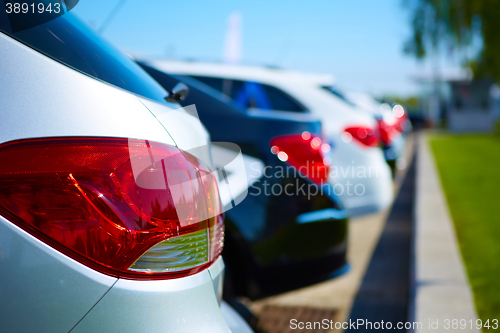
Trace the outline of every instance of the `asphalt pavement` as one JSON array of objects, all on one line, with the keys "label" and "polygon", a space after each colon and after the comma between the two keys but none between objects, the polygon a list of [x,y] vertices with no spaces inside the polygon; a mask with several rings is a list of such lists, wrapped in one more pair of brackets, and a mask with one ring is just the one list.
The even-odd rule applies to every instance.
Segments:
[{"label": "asphalt pavement", "polygon": [[[411,225],[413,205],[415,169],[414,162],[414,138],[412,134],[407,141],[406,160],[408,165],[406,169],[397,172],[395,179],[395,203],[386,211],[350,219],[348,258],[352,268],[348,274],[328,281],[253,302],[245,301],[257,318],[273,321],[273,332],[297,332],[297,330],[289,330],[289,320],[296,317],[305,320],[321,317],[321,313],[338,322],[345,322],[352,318],[369,318],[379,322],[383,317],[389,320],[406,321],[408,312],[411,236]],[[313,332],[328,332],[328,330],[319,330]],[[339,332],[344,330],[334,330],[331,332]],[[282,325],[280,330],[277,323]]]},{"label": "asphalt pavement", "polygon": [[[412,245],[412,220],[414,212],[415,181],[416,165],[413,158],[386,222],[380,238],[353,303],[350,318],[353,322],[360,319],[366,322],[374,323],[383,321],[390,322],[393,332],[405,332],[404,326],[399,330],[396,324],[408,322],[408,306],[410,297],[410,268]],[[356,329],[356,332],[370,331],[370,326],[364,325],[365,329]],[[348,328],[347,332],[355,331]]]}]

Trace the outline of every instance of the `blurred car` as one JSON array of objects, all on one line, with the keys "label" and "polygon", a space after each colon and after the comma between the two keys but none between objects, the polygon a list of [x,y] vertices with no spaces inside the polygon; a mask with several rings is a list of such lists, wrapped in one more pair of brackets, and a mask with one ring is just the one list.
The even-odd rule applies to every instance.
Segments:
[{"label": "blurred car", "polygon": [[368,94],[360,92],[348,91],[343,91],[336,87],[325,85],[324,88],[330,91],[337,96],[374,115],[377,120],[380,138],[383,145],[384,155],[386,160],[394,171],[395,167],[403,168],[406,164],[404,157],[406,142],[406,135],[411,131],[412,127],[411,123],[408,118],[408,114],[402,106],[398,104],[392,106],[386,103],[381,103]]},{"label": "blurred car", "polygon": [[[0,78],[1,82],[0,163],[0,321],[3,332],[230,332],[226,320],[234,332],[250,332],[250,328],[226,305],[220,307],[224,266],[221,256],[224,229],[213,166],[200,147],[207,148],[208,135],[193,116],[178,110],[180,105],[164,101],[168,93],[129,58],[114,49],[69,13],[21,32],[12,28],[21,20],[38,18],[28,13],[7,18],[5,11],[0,11]],[[168,122],[157,121],[163,115],[168,115]]]},{"label": "blurred car", "polygon": [[212,87],[230,97],[235,104],[246,110],[247,114],[281,113],[283,117],[303,116],[311,113],[322,121],[323,133],[326,140],[314,142],[328,157],[331,163],[329,180],[335,194],[339,196],[351,215],[359,215],[377,211],[386,208],[392,203],[393,193],[391,172],[384,159],[383,153],[379,147],[379,141],[377,135],[377,123],[373,116],[361,110],[356,110],[351,106],[320,87],[317,82],[322,82],[329,77],[271,68],[183,61],[151,60],[147,64],[168,73],[190,76]]},{"label": "blurred car", "polygon": [[[247,179],[259,179],[250,184],[247,197],[225,214],[226,240],[223,256],[227,266],[225,297],[229,298],[233,295],[241,295],[256,298],[292,289],[345,273],[348,268],[346,261],[347,231],[347,214],[327,181],[327,166],[323,164],[324,152],[311,146],[314,140],[320,140],[321,126],[317,118],[307,113],[287,113],[279,111],[245,110],[219,91],[188,76],[170,75],[159,70],[149,61],[139,61],[141,66],[167,90],[171,90],[179,79],[190,87],[190,95],[181,102],[185,105],[195,104],[199,118],[206,127],[214,141],[236,143],[242,152],[257,160],[247,165]],[[214,164],[218,164],[218,154],[214,152]],[[216,142],[213,147],[222,147]]]}]

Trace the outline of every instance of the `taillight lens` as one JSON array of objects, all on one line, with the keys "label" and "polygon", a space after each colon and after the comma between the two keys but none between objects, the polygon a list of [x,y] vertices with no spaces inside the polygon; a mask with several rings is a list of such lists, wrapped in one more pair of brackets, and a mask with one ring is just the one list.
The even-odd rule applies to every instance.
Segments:
[{"label": "taillight lens", "polygon": [[328,158],[324,155],[331,149],[327,143],[323,143],[320,137],[312,135],[308,132],[304,132],[301,134],[296,134],[277,137],[271,140],[271,152],[276,155],[281,161],[286,162],[298,170],[304,176],[308,178],[317,184],[322,185],[328,180],[329,168],[329,163]]},{"label": "taillight lens", "polygon": [[168,278],[189,275],[201,270],[215,260],[221,254],[224,232],[218,190],[216,179],[207,167],[193,156],[174,147],[159,143],[134,139],[96,138],[48,138],[9,142],[0,146],[0,214],[72,258],[99,271],[113,276],[135,278]]},{"label": "taillight lens", "polygon": [[396,134],[397,135],[398,134],[395,127],[395,124],[388,124],[384,119],[377,119],[380,135],[380,139],[383,144],[387,146],[391,145],[393,140]]},{"label": "taillight lens", "polygon": [[349,136],[365,146],[370,147],[377,147],[379,143],[375,130],[371,128],[362,126],[354,126],[345,128],[343,138],[349,137]]}]

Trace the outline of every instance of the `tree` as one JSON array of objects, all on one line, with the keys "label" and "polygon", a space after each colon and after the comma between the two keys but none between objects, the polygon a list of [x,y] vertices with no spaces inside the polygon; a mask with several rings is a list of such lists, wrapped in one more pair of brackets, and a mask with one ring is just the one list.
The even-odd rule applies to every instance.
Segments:
[{"label": "tree", "polygon": [[469,46],[474,36],[480,36],[482,43],[482,48],[474,58],[465,63],[472,71],[475,78],[491,78],[500,84],[500,39],[498,35],[500,31],[500,0],[406,0],[412,12],[412,36],[405,45],[405,51],[418,58],[424,58],[431,51],[442,47],[455,48],[461,48]]}]

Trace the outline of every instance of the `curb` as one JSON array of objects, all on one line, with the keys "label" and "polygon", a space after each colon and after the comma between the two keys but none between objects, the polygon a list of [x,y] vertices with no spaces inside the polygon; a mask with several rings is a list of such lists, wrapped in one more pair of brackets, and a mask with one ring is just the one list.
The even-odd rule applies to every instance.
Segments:
[{"label": "curb", "polygon": [[[453,224],[432,154],[425,134],[418,134],[418,142],[416,186],[414,221],[411,267],[412,277],[410,294],[409,315],[409,320],[413,322],[422,322],[422,328],[413,329],[408,332],[433,332],[446,330],[447,320],[451,321],[456,319],[460,322],[463,318],[467,323],[467,329],[457,329],[461,332],[481,332],[475,328],[475,322],[478,318],[475,310],[472,292],[469,285],[463,261],[459,249]],[[429,327],[431,323],[437,323],[439,329]],[[471,319],[473,324],[471,329]]]}]

